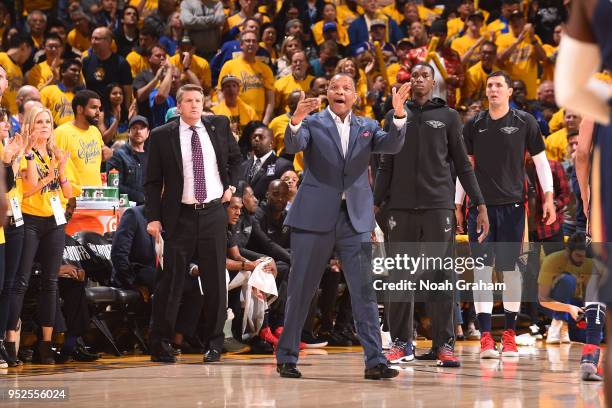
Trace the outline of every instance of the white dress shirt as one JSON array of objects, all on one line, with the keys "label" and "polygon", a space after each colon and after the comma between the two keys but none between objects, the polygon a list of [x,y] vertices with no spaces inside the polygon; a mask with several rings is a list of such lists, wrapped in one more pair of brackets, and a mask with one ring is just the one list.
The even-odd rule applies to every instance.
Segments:
[{"label": "white dress shirt", "polygon": [[[206,196],[205,203],[222,197],[224,192],[218,169],[216,155],[208,133],[201,120],[195,125],[200,141],[202,151],[204,166],[204,173],[206,185]],[[189,125],[179,118],[180,122],[179,128],[180,142],[184,179],[182,203],[187,204],[194,204],[199,202],[195,199],[194,185],[194,180],[191,141],[193,132],[189,129]]]}]

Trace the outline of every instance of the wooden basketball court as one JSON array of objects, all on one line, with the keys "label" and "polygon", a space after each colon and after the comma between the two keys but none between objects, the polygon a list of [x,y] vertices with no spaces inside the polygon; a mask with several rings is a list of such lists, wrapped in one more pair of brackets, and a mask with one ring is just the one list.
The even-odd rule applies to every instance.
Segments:
[{"label": "wooden basketball court", "polygon": [[[463,362],[460,369],[444,369],[436,367],[434,362],[415,362],[403,364],[401,374],[394,380],[372,381],[363,379],[363,362],[360,348],[330,348],[306,351],[301,356],[302,379],[284,379],[277,376],[275,362],[271,356],[225,355],[221,363],[203,365],[199,355],[183,355],[175,366],[151,363],[146,356],[122,357],[104,357],[96,363],[73,363],[51,367],[29,365],[1,372],[0,387],[6,395],[0,405],[8,407],[38,406],[125,407],[310,407],[327,406],[348,407],[445,407],[512,408],[537,406],[546,407],[605,407],[602,383],[586,383],[580,380],[578,372],[581,344],[545,347],[540,341],[536,347],[519,347],[521,359],[479,360],[479,342],[459,342],[456,348]],[[10,388],[52,388],[67,387],[67,400],[60,402],[15,402],[8,399],[6,391]],[[418,355],[428,347],[428,342],[419,342]]]}]

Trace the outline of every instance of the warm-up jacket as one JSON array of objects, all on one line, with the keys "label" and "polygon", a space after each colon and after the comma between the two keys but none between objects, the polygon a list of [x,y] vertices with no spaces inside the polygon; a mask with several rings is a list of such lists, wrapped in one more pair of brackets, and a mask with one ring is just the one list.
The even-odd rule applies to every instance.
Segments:
[{"label": "warm-up jacket", "polygon": [[[455,172],[473,202],[478,205],[484,202],[474,174],[473,168],[468,158],[462,135],[462,125],[459,114],[441,99],[434,98],[421,107],[411,100],[406,103],[407,118],[405,142],[400,152],[395,155],[382,155],[376,177],[374,195],[374,203],[379,206],[385,201],[387,209],[454,209],[455,185],[451,170],[451,162],[454,167]],[[389,124],[395,111],[391,110],[384,121]]]}]

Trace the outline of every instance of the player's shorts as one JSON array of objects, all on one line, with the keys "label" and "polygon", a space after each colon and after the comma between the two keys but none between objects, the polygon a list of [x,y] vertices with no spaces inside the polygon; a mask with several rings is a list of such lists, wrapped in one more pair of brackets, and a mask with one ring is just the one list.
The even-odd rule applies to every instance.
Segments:
[{"label": "player's shorts", "polygon": [[494,206],[487,206],[487,209],[490,227],[489,233],[486,239],[482,244],[478,243],[477,220],[478,211],[476,207],[470,208],[468,218],[468,233],[472,257],[482,257],[484,265],[488,266],[492,266],[495,260],[495,266],[498,271],[507,271],[514,270],[517,259],[521,252],[522,244],[524,236],[525,220],[525,207],[523,203],[515,203],[511,204]]}]

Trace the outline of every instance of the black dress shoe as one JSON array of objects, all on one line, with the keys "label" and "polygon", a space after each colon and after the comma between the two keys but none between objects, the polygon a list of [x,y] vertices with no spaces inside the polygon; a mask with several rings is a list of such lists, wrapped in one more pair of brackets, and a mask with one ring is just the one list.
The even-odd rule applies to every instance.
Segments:
[{"label": "black dress shoe", "polygon": [[374,380],[387,379],[396,377],[399,373],[399,371],[391,368],[384,364],[381,363],[376,366],[368,369],[365,369],[364,376],[365,379],[370,379]]},{"label": "black dress shoe", "polygon": [[81,345],[77,345],[72,353],[72,357],[75,361],[82,362],[92,362],[97,360],[101,357],[99,354],[90,352],[86,346]]},{"label": "black dress shoe", "polygon": [[221,352],[213,349],[209,349],[204,355],[203,362],[205,363],[209,363],[220,362],[221,358]]},{"label": "black dress shoe", "polygon": [[415,355],[415,359],[421,361],[433,361],[437,360],[437,353],[432,349],[430,349],[427,353],[420,355]]},{"label": "black dress shoe", "polygon": [[277,371],[280,375],[281,377],[288,378],[299,378],[301,377],[301,373],[297,368],[295,363],[283,363],[281,364],[277,364]]},{"label": "black dress shoe", "polygon": [[352,346],[352,341],[340,334],[335,331],[328,332],[319,332],[318,336],[320,340],[327,341],[328,345],[329,346],[344,347],[348,347]]},{"label": "black dress shoe", "polygon": [[151,360],[152,362],[171,363],[176,363],[176,357],[173,355],[165,353],[160,353],[162,354],[151,354]]},{"label": "black dress shoe", "polygon": [[52,350],[50,341],[39,341],[33,359],[34,363],[45,365],[55,365],[55,357],[54,359],[55,352]]}]

